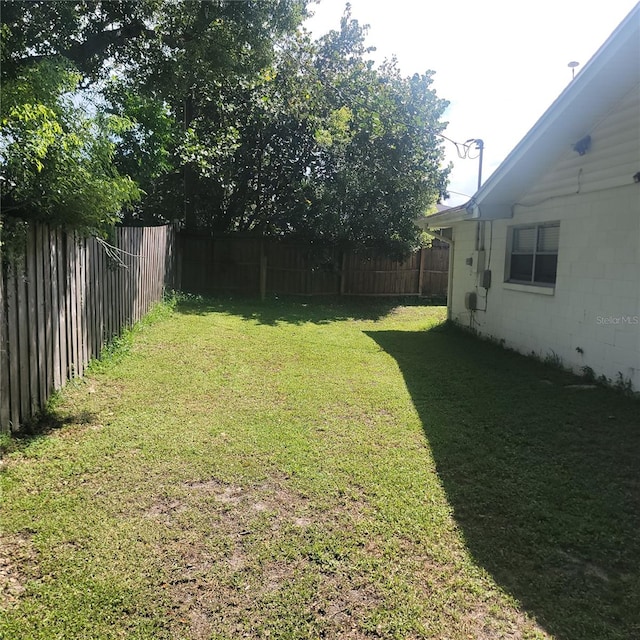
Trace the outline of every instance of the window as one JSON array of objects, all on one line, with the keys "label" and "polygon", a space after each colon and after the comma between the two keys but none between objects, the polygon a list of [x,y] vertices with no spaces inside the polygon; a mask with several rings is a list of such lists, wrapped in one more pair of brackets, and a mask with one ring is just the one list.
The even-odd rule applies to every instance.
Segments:
[{"label": "window", "polygon": [[507,262],[509,270],[507,281],[526,284],[547,285],[555,284],[557,267],[559,232],[559,223],[547,223],[543,224],[515,227],[510,228],[510,248]]}]

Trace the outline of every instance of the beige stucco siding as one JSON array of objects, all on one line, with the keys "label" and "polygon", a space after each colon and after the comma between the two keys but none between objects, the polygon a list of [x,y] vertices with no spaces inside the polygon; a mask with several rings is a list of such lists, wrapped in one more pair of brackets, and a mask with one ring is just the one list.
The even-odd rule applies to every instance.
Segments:
[{"label": "beige stucco siding", "polygon": [[[513,218],[485,222],[485,260],[492,273],[492,283],[485,300],[485,290],[479,286],[479,275],[465,261],[475,256],[476,222],[461,222],[454,226],[455,250],[451,307],[453,319],[524,353],[534,352],[541,357],[558,357],[563,364],[579,372],[588,367],[614,381],[620,377],[631,382],[640,391],[640,184],[635,184],[632,177],[640,168],[640,93],[637,88],[589,132],[593,140],[591,150],[582,157],[569,149],[550,170],[513,208]],[[504,281],[509,228],[515,225],[560,221],[557,281],[552,289],[512,285]],[[478,310],[472,313],[464,307],[465,292],[478,291]]]}]

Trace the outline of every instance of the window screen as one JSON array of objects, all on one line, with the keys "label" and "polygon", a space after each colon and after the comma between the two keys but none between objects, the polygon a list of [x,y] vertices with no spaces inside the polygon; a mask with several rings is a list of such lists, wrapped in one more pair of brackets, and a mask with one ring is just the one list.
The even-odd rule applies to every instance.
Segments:
[{"label": "window screen", "polygon": [[509,281],[531,284],[554,284],[556,280],[559,239],[559,223],[552,223],[511,228],[511,249],[508,257],[509,271]]}]

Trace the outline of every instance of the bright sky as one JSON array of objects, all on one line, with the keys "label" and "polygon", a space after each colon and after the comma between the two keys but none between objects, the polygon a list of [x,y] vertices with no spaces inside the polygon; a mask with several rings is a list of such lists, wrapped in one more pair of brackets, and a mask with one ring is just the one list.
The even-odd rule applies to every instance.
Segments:
[{"label": "bright sky", "polygon": [[[577,61],[584,65],[636,4],[636,0],[531,0],[524,2],[504,0],[351,0],[352,17],[370,26],[366,44],[378,48],[371,56],[378,62],[395,54],[404,75],[435,70],[433,87],[438,95],[451,103],[443,118],[449,123],[444,135],[458,142],[480,137],[485,144],[483,183],[535,123],[571,80],[570,61]],[[459,159],[454,145],[446,142],[447,159],[453,162],[449,188],[451,198],[444,204],[453,205],[465,202],[477,191],[478,159]],[[312,8],[315,14],[305,25],[317,38],[331,29],[338,29],[346,0],[321,0]]]}]

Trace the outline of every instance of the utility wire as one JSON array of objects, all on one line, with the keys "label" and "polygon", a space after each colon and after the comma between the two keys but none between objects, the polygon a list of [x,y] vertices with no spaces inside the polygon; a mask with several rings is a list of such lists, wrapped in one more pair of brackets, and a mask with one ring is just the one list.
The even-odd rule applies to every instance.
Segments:
[{"label": "utility wire", "polygon": [[477,159],[480,155],[471,155],[471,151],[474,149],[473,145],[476,144],[476,148],[477,150],[481,149],[477,146],[478,141],[475,139],[469,139],[463,143],[457,142],[443,134],[437,132],[433,132],[436,136],[440,137],[454,145],[456,149],[458,156],[462,159]]}]

